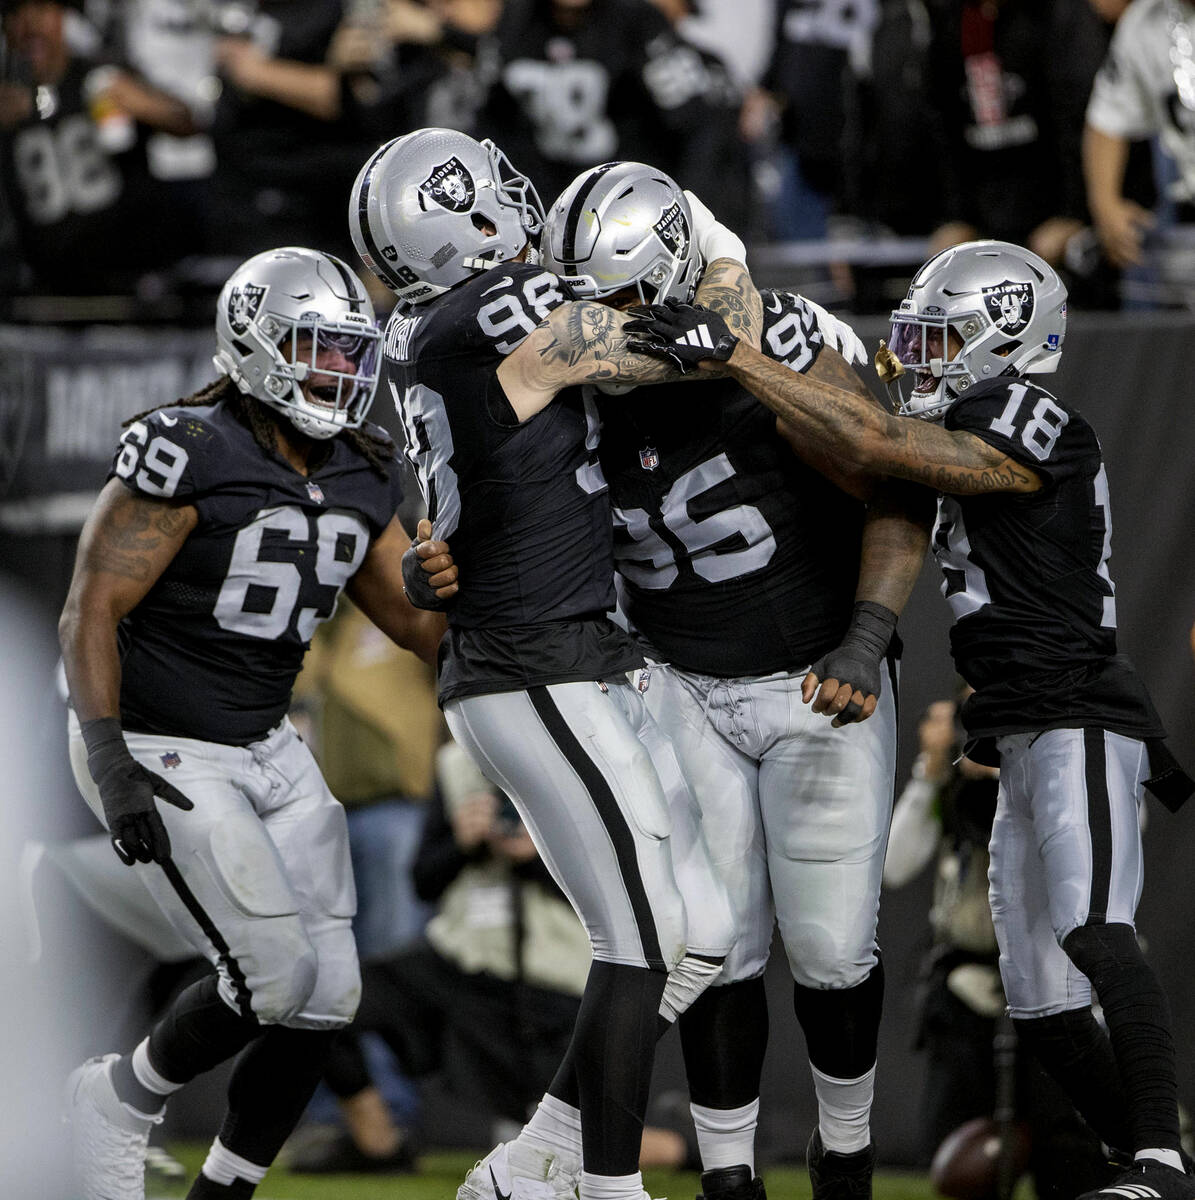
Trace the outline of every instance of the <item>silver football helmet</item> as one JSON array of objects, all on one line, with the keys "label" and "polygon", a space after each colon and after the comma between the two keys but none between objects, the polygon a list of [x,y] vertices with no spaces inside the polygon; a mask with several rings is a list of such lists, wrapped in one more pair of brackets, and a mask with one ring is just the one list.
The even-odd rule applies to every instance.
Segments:
[{"label": "silver football helmet", "polygon": [[[988,240],[964,243],[941,252],[923,265],[913,279],[906,298],[893,313],[889,349],[912,377],[912,390],[893,396],[900,413],[937,421],[964,391],[979,381],[1005,376],[1056,371],[1066,330],[1067,290],[1056,272],[1045,260],[1022,247],[1002,241]],[[952,342],[958,349],[951,355]]]},{"label": "silver football helmet", "polygon": [[692,211],[682,189],[666,174],[639,162],[610,162],[581,173],[553,204],[540,241],[541,263],[570,282],[577,297],[604,298],[631,286],[637,290],[640,303],[652,303],[674,298],[687,302],[693,298],[702,266],[694,241]]},{"label": "silver football helmet", "polygon": [[530,179],[518,172],[490,139],[479,141],[456,130],[426,127],[385,143],[369,158],[359,173],[349,200],[349,224],[353,242],[364,263],[404,302],[418,304],[431,300],[477,272],[516,257],[539,232],[544,220],[542,205]]},{"label": "silver football helmet", "polygon": [[323,252],[297,247],[285,247],[257,254],[241,265],[226,282],[217,301],[216,337],[218,349],[213,361],[218,371],[230,377],[239,389],[284,414],[299,431],[312,438],[325,439],[362,424],[374,399],[378,377],[377,367],[380,336],[371,302],[360,279],[342,260]]}]

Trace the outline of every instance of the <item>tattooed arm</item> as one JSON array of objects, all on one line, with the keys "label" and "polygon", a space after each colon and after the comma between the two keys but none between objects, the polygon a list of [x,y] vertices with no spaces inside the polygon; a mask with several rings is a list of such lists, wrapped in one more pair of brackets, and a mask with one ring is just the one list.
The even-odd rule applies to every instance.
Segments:
[{"label": "tattooed arm", "polygon": [[758,348],[761,343],[763,324],[763,308],[762,301],[745,265],[733,259],[720,258],[707,265],[703,273],[693,302],[721,315],[732,334]]},{"label": "tattooed arm", "polygon": [[878,475],[889,475],[924,484],[944,493],[975,494],[998,492],[1034,492],[1042,486],[1041,477],[1029,467],[1020,464],[971,433],[948,430],[925,421],[895,417],[849,391],[798,374],[740,343],[723,367],[780,417],[798,442],[808,437],[819,447],[843,460],[846,466]]},{"label": "tattooed arm", "polygon": [[[583,383],[615,384],[627,387],[701,377],[695,375],[683,376],[669,364],[629,351],[622,328],[632,317],[598,301],[582,300],[562,305],[498,366],[497,377],[520,422],[544,408],[562,388]],[[745,266],[730,259],[718,259],[705,269],[695,299],[720,314],[737,337],[758,346],[762,324],[762,303]]]},{"label": "tattooed arm", "polygon": [[197,523],[198,511],[191,505],[176,505],[135,496],[117,479],[109,480],[82,530],[69,594],[59,622],[59,637],[73,706],[81,722],[103,717],[119,717],[120,666],[115,632],[120,621],[140,602],[168,566]]}]

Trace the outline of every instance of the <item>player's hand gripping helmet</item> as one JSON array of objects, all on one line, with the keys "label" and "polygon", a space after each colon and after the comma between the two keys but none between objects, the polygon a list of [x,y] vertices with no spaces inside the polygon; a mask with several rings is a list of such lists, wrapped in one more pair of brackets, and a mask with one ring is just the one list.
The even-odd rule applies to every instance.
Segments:
[{"label": "player's hand gripping helmet", "polygon": [[366,265],[405,303],[423,304],[482,270],[516,257],[543,227],[543,207],[533,186],[488,138],[480,141],[455,130],[427,127],[392,140],[375,151],[357,175],[349,200],[349,226],[355,247]]},{"label": "player's hand gripping helmet", "polygon": [[284,414],[302,434],[323,440],[362,424],[375,395],[380,336],[371,302],[360,279],[342,260],[315,250],[287,246],[258,254],[241,265],[225,283],[217,303],[215,366],[241,390]]},{"label": "player's hand gripping helmet", "polygon": [[[1011,243],[991,240],[965,243],[943,251],[923,265],[912,280],[907,297],[893,313],[889,350],[912,377],[912,389],[902,394],[898,383],[893,398],[901,414],[936,420],[973,384],[996,377],[1056,371],[1066,330],[1067,291],[1055,270],[1038,255]],[[952,330],[961,344],[953,357],[949,357]]]},{"label": "player's hand gripping helmet", "polygon": [[574,295],[585,298],[603,298],[633,286],[642,305],[673,298],[689,303],[693,297],[702,265],[694,241],[692,211],[682,189],[666,174],[639,162],[611,162],[581,173],[554,203],[546,221],[540,247],[541,263],[570,282]]}]

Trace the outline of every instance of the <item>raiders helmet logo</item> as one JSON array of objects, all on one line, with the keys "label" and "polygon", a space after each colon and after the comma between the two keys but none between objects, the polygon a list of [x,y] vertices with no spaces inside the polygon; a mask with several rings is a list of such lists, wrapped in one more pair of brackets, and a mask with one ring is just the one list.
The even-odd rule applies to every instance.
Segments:
[{"label": "raiders helmet logo", "polygon": [[986,308],[990,318],[995,326],[1005,333],[1014,336],[1024,330],[1031,320],[1034,306],[1034,292],[1031,284],[1024,282],[1016,283],[1006,280],[1000,284],[982,289]]},{"label": "raiders helmet logo", "polygon": [[233,331],[238,335],[244,335],[256,317],[267,289],[263,286],[246,285],[233,288],[228,304],[228,320]]},{"label": "raiders helmet logo", "polygon": [[458,157],[454,156],[447,161],[437,166],[420,186],[420,192],[442,207],[456,213],[462,213],[471,209],[475,196],[475,185],[470,173]]},{"label": "raiders helmet logo", "polygon": [[683,257],[687,252],[690,241],[690,232],[687,220],[679,204],[674,202],[664,213],[654,227],[655,233],[675,257]]}]

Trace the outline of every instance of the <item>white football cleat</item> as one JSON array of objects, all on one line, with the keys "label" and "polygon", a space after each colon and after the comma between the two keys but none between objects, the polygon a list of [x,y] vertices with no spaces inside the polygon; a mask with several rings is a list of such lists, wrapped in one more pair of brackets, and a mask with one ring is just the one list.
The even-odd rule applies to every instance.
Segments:
[{"label": "white football cleat", "polygon": [[580,1159],[527,1145],[516,1140],[500,1144],[474,1166],[458,1189],[457,1200],[576,1200],[576,1189],[580,1178],[581,1166]]},{"label": "white football cleat", "polygon": [[90,1059],[72,1072],[66,1083],[66,1114],[71,1127],[73,1162],[78,1182],[82,1189],[81,1200],[145,1200],[144,1172],[149,1132],[155,1120],[137,1117],[119,1101],[111,1081],[111,1065],[121,1057],[114,1053]]}]

